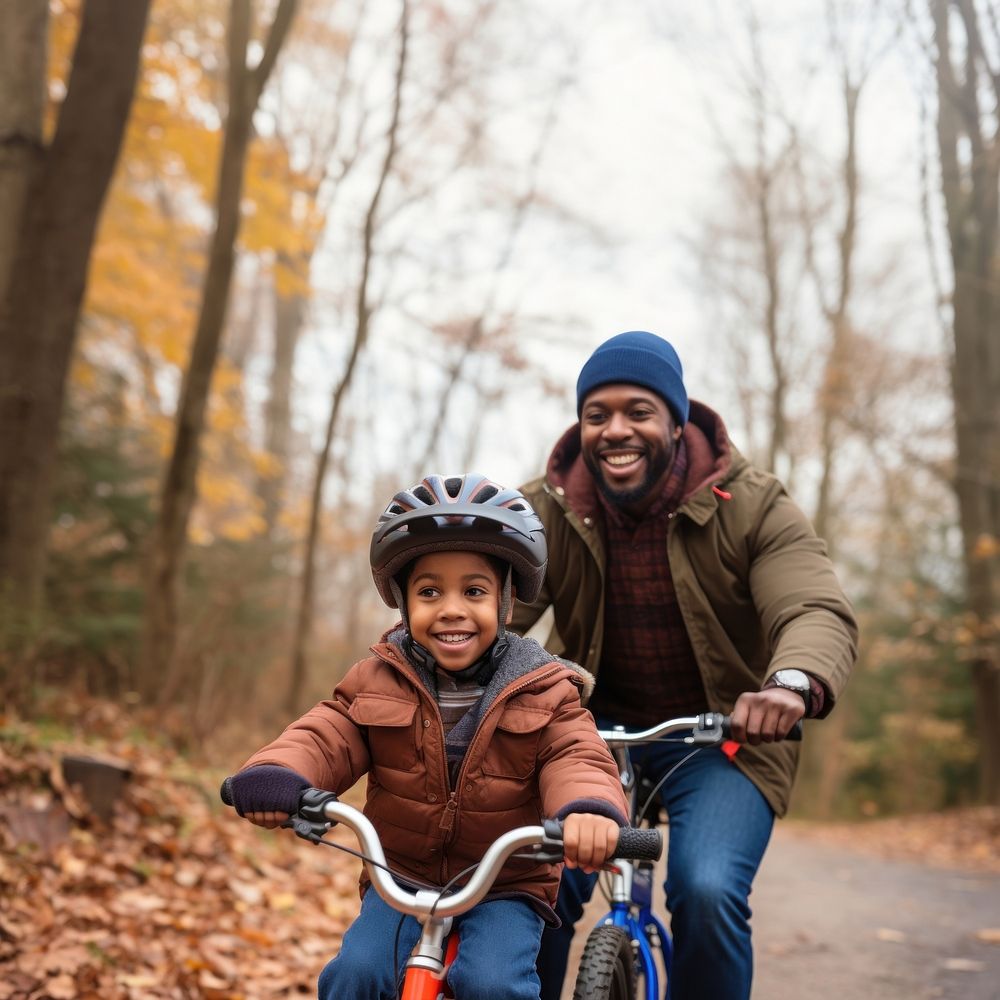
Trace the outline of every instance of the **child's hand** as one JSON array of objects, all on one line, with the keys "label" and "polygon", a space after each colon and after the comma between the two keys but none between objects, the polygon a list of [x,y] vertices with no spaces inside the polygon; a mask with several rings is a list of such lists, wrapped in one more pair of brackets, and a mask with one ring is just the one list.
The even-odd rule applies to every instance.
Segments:
[{"label": "child's hand", "polygon": [[278,827],[288,819],[288,813],[282,812],[248,812],[244,817],[252,823],[256,825],[271,829]]},{"label": "child's hand", "polygon": [[597,872],[613,854],[618,842],[619,824],[607,817],[586,813],[571,813],[564,821],[563,832],[565,861],[568,868],[579,868],[588,873]]},{"label": "child's hand", "polygon": [[233,806],[239,814],[256,824],[270,828],[278,825],[298,808],[301,793],[310,787],[310,781],[291,769],[276,765],[258,765],[239,772],[226,780],[225,784]]}]

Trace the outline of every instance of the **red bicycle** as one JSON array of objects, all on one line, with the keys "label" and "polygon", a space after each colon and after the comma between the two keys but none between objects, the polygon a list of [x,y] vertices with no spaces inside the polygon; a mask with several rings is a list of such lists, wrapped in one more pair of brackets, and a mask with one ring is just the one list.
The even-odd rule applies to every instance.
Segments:
[{"label": "red bicycle", "polygon": [[[399,1000],[456,1000],[447,984],[447,972],[459,949],[459,935],[452,932],[453,918],[472,909],[485,897],[510,857],[530,857],[540,861],[555,862],[563,859],[562,822],[547,819],[543,825],[518,827],[505,833],[492,844],[474,870],[462,872],[443,887],[429,885],[410,891],[398,884],[397,879],[413,884],[410,878],[396,875],[389,867],[376,829],[361,811],[337,799],[334,793],[313,788],[303,791],[297,811],[283,824],[305,840],[351,853],[363,860],[374,889],[397,912],[415,917],[421,923],[421,935],[404,968]],[[663,845],[661,831],[626,827],[621,830],[614,858],[653,861],[659,858]],[[360,852],[324,839],[325,832],[340,822],[357,836]],[[233,805],[227,777],[220,793],[226,805]],[[471,876],[465,885],[456,885],[466,874]]]}]

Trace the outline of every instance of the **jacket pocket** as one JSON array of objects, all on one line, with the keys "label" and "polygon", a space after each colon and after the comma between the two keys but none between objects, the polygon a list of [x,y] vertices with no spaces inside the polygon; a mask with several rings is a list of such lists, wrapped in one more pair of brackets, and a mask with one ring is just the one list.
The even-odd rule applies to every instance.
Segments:
[{"label": "jacket pocket", "polygon": [[417,703],[373,694],[358,694],[352,703],[348,713],[350,719],[361,727],[365,727],[373,769],[382,768],[409,771],[415,766],[418,758],[414,721],[417,707]]},{"label": "jacket pocket", "polygon": [[482,767],[483,773],[490,777],[513,779],[523,781],[535,773],[537,762],[537,747],[540,732],[550,720],[552,713],[545,710],[511,706],[503,712],[484,755]]}]

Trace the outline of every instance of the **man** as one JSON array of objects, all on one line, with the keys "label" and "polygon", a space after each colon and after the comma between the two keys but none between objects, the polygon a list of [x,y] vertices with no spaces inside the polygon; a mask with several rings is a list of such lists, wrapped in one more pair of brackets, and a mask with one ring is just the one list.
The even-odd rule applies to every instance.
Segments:
[{"label": "man", "polygon": [[[667,897],[675,949],[669,992],[670,1000],[744,1000],[749,997],[752,969],[748,896],[776,816],[786,811],[798,757],[798,744],[782,741],[799,718],[825,718],[841,691],[856,657],[857,625],[820,539],[774,476],[752,467],[730,443],[722,419],[705,405],[688,400],[680,360],[670,343],[648,332],[631,331],[602,343],[583,366],[577,384],[578,423],[555,444],[545,476],[521,488],[544,521],[550,550],[545,584],[537,602],[516,609],[513,629],[525,631],[552,605],[555,625],[547,648],[581,664],[598,677],[590,707],[601,724],[639,728],[708,710],[732,713],[734,738],[744,744],[733,756],[707,749],[671,771],[691,749],[679,744],[657,744],[646,748],[643,773],[657,783],[670,772],[659,792],[670,819]],[[569,870],[563,876],[558,907],[564,927],[545,932],[539,960],[543,1000],[559,1000],[573,927],[593,889],[593,879]]]}]

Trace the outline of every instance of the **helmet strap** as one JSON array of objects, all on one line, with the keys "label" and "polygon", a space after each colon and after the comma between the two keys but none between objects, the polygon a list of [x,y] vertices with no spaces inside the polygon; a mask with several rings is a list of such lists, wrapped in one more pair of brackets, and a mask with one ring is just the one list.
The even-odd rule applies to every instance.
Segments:
[{"label": "helmet strap", "polygon": [[506,623],[512,604],[512,566],[508,564],[506,573],[502,584],[500,601],[498,608],[498,624],[497,641],[504,643],[505,647],[508,643],[506,635]]},{"label": "helmet strap", "polygon": [[410,629],[405,596],[395,577],[390,577],[388,582],[390,590],[395,600],[397,607],[400,612],[403,625],[406,630],[407,634],[409,634]]}]

